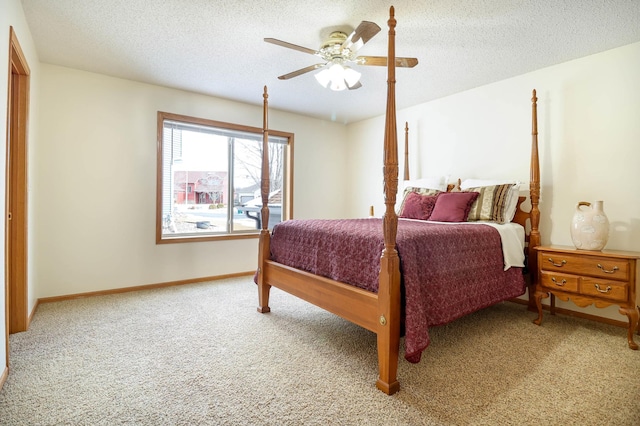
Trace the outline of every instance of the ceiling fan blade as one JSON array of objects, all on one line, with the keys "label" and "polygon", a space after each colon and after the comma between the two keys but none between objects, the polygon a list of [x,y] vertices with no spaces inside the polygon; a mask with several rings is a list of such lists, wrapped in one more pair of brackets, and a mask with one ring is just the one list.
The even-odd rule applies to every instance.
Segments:
[{"label": "ceiling fan blade", "polygon": [[347,88],[350,90],[354,90],[359,88],[363,86],[362,85],[359,80],[357,83],[352,86],[348,86],[347,84]]},{"label": "ceiling fan blade", "polygon": [[362,21],[349,37],[354,43],[361,39],[363,44],[367,43],[370,39],[376,35],[381,29],[378,25],[373,22],[367,21]]},{"label": "ceiling fan blade", "polygon": [[[357,56],[354,60],[357,64],[361,65],[376,66],[387,66],[387,57],[375,56]],[[418,59],[414,58],[396,57],[395,59],[396,67],[405,67],[412,68],[418,64]]]},{"label": "ceiling fan blade", "polygon": [[310,54],[315,55],[318,53],[317,51],[312,49],[300,46],[273,38],[264,38],[264,41],[270,43],[278,45],[284,47]]},{"label": "ceiling fan blade", "polygon": [[326,63],[318,63],[286,74],[279,76],[278,79],[283,80],[289,79],[315,70],[322,67],[326,65]]},{"label": "ceiling fan blade", "polygon": [[354,31],[350,34],[342,45],[342,49],[349,49],[353,54],[358,50],[382,29],[378,25],[373,22],[367,21],[362,21]]}]

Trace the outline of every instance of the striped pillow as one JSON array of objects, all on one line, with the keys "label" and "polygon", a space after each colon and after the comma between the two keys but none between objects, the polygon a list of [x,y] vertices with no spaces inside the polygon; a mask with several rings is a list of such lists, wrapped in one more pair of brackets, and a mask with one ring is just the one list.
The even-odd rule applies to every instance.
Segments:
[{"label": "striped pillow", "polygon": [[468,221],[476,221],[481,220],[502,223],[507,223],[510,219],[507,212],[513,193],[514,184],[503,184],[501,185],[496,185],[471,188],[467,188],[462,192],[477,192],[480,194],[472,206],[468,216]]}]

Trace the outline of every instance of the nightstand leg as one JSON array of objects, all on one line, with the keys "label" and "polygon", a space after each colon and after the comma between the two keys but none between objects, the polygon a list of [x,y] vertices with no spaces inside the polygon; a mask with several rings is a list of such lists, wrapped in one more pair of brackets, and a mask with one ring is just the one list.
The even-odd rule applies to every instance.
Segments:
[{"label": "nightstand leg", "polygon": [[638,308],[634,306],[633,308],[621,307],[619,310],[620,313],[626,315],[629,321],[628,334],[628,344],[630,349],[637,350],[638,346],[634,340],[634,333],[638,327],[639,317],[639,313]]},{"label": "nightstand leg", "polygon": [[549,297],[549,293],[547,293],[536,290],[534,296],[535,301],[537,310],[538,310],[538,318],[534,320],[533,319],[533,324],[540,325],[542,321],[543,313],[541,299],[544,298]]}]

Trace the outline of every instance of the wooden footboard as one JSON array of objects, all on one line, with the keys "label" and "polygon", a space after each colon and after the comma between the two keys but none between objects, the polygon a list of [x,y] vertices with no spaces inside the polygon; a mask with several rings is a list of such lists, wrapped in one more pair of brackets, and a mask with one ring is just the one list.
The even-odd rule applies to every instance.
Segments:
[{"label": "wooden footboard", "polygon": [[342,317],[373,332],[377,332],[377,325],[376,316],[378,305],[378,295],[374,293],[356,287],[303,271],[269,260],[264,263],[264,279],[267,283],[326,310]]}]

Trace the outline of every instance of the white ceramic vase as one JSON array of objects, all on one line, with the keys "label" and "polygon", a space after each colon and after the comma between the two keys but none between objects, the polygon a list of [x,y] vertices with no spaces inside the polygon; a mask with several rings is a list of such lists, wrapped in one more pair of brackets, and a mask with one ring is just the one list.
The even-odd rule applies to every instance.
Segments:
[{"label": "white ceramic vase", "polygon": [[603,201],[595,201],[592,206],[590,202],[578,202],[571,224],[571,237],[576,248],[583,250],[591,250],[598,251],[603,249],[608,241],[609,233],[609,222],[607,217],[603,210]]}]

